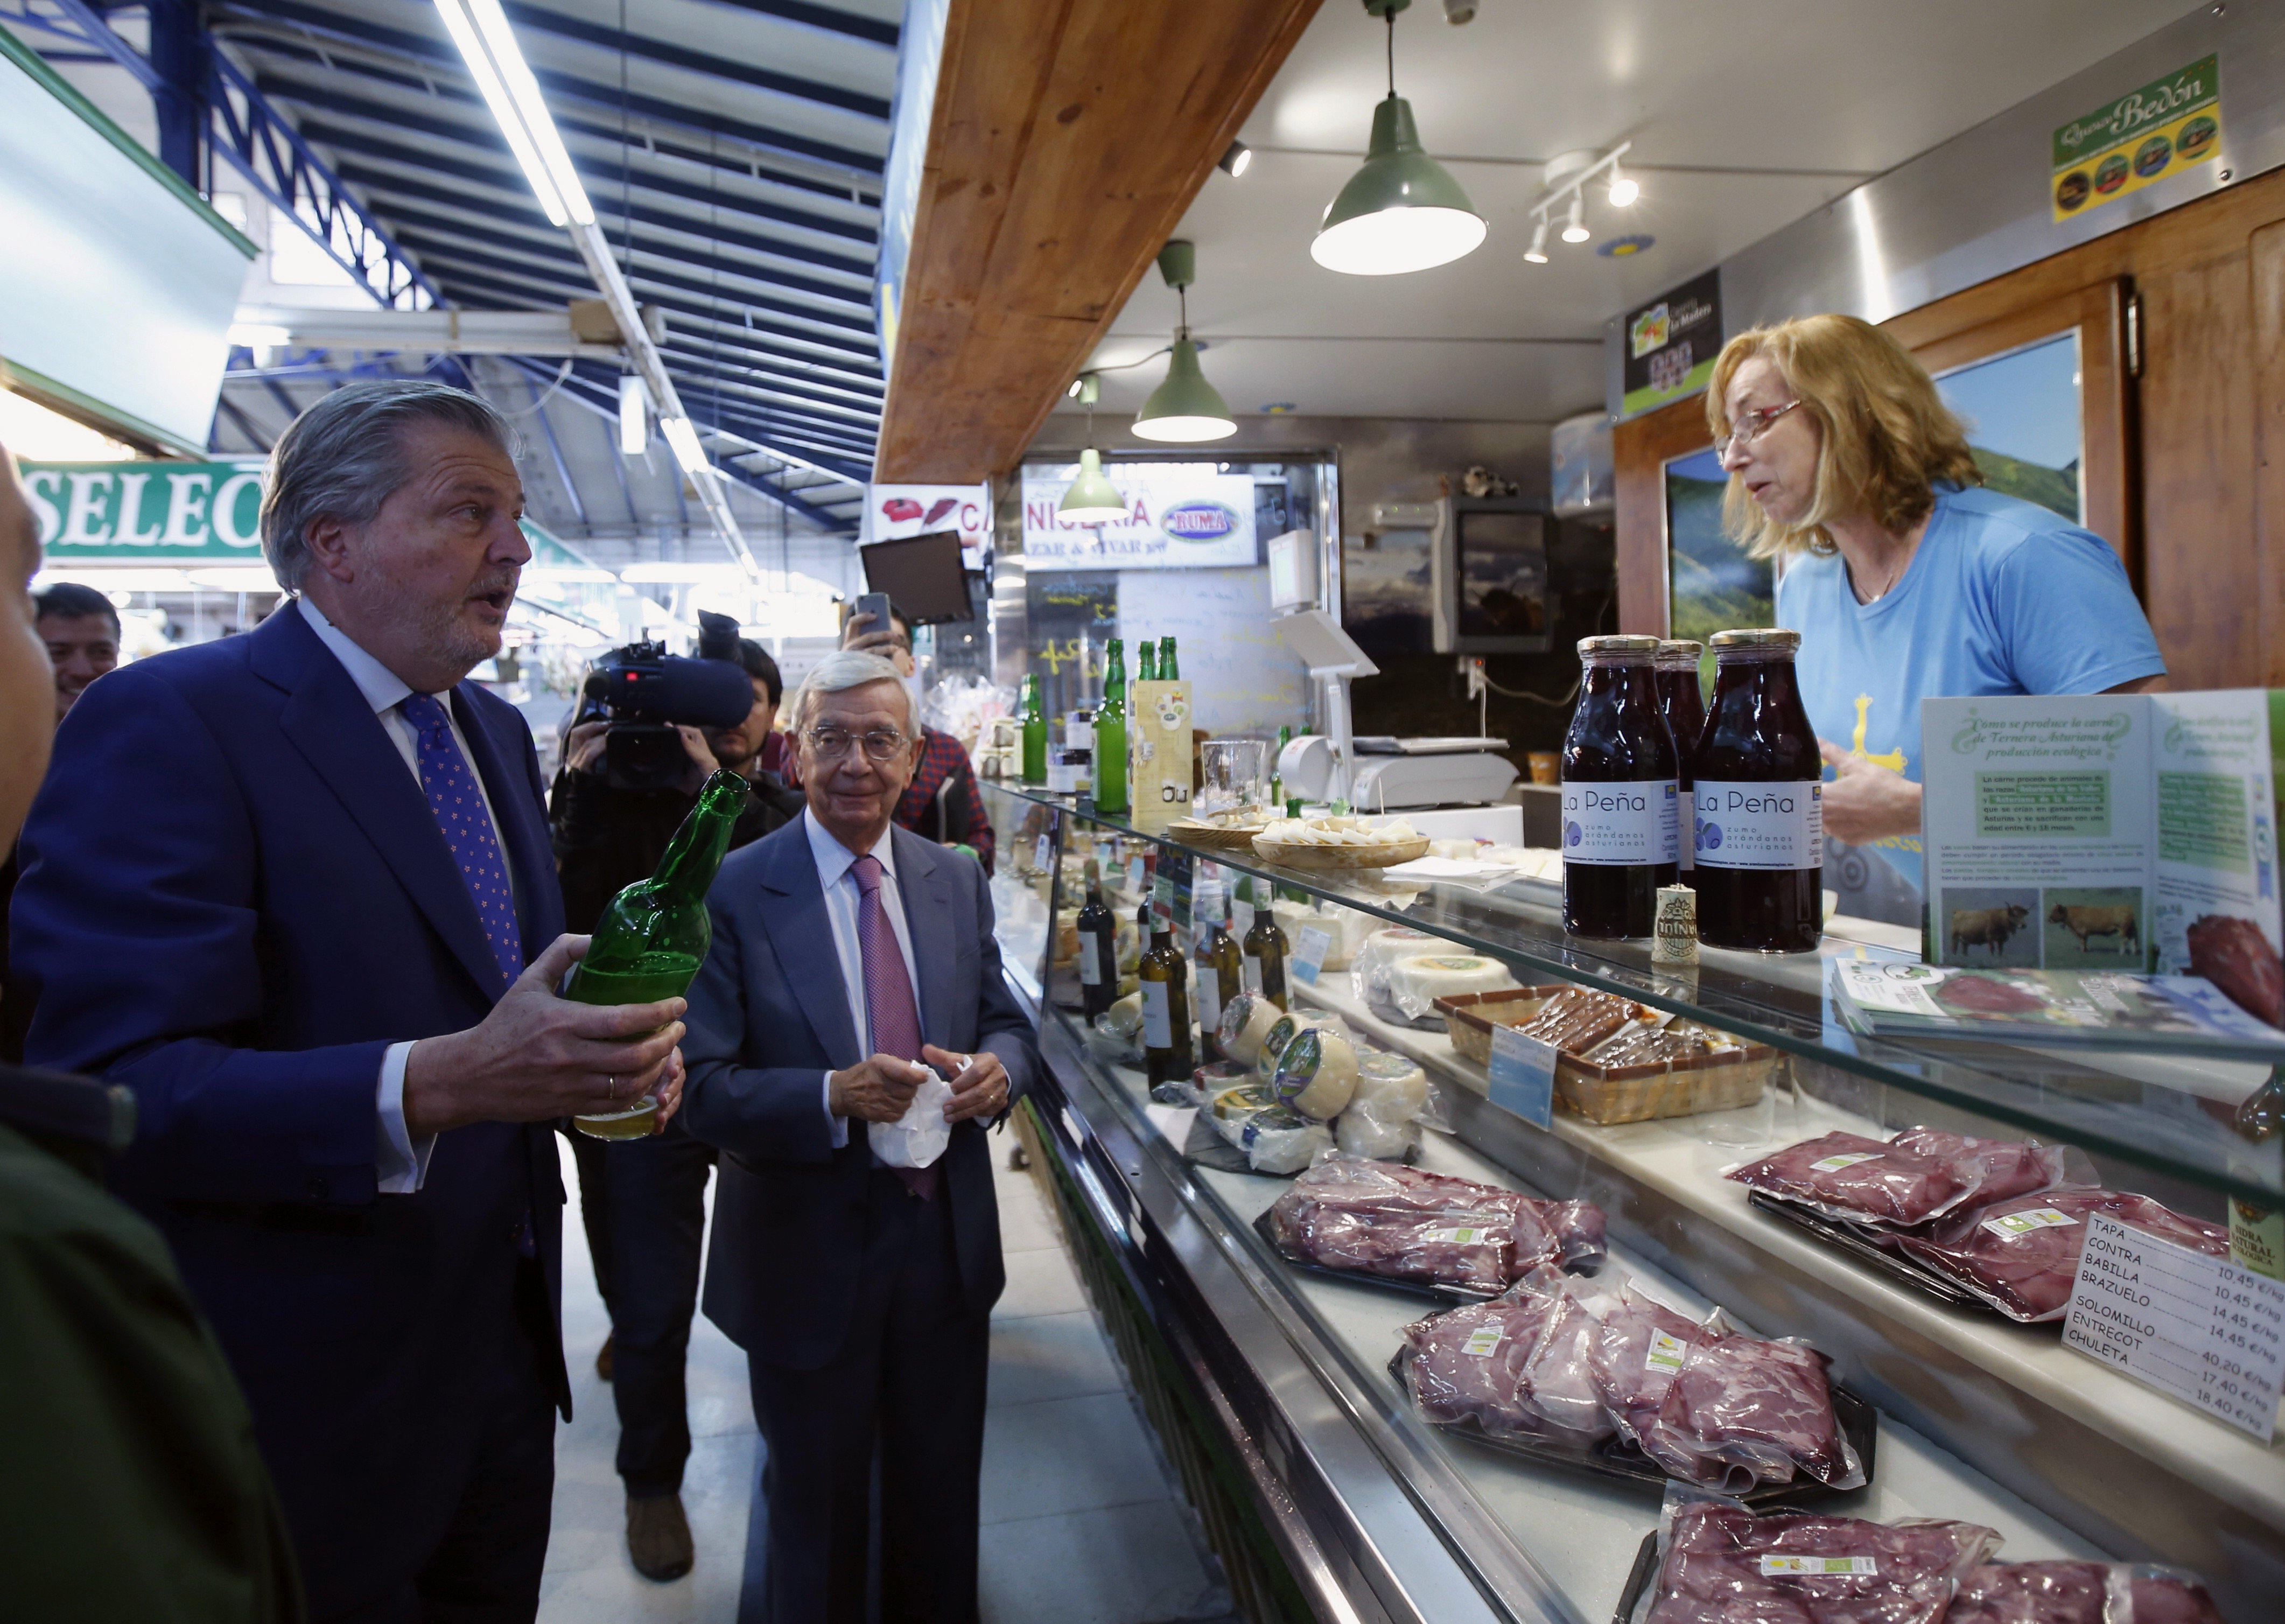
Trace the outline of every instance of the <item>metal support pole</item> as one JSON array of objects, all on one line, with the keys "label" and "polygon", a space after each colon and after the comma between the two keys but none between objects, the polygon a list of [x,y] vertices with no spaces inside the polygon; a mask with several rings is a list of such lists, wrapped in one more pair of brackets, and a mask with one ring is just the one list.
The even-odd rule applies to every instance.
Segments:
[{"label": "metal support pole", "polygon": [[208,43],[200,24],[195,0],[148,0],[149,59],[158,80],[152,91],[157,122],[160,160],[203,196],[208,189],[206,169],[206,134],[209,119],[207,89],[210,73]]}]

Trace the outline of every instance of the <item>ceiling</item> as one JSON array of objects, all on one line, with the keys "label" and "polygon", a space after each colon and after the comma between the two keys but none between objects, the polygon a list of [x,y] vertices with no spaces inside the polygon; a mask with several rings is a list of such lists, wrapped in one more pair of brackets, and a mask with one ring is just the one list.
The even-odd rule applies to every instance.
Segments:
[{"label": "ceiling", "polygon": [[[1358,164],[1374,104],[1386,91],[1386,27],[1353,0],[1327,0],[1240,131],[1257,155],[1241,180],[1213,176],[1178,227],[1198,248],[1189,310],[1210,378],[1241,418],[1276,403],[1311,415],[1547,421],[1603,401],[1602,325],[1841,194],[2176,20],[2181,0],[1729,0],[1483,1],[1472,23],[1449,27],[1435,0],[1417,0],[1396,22],[1395,85],[1412,103],[1425,146],[1447,166],[1491,225],[1486,244],[1457,263],[1403,277],[1348,277],[1317,267],[1307,247],[1325,206]],[[1643,195],[1623,211],[1589,189],[1590,244],[1549,243],[1550,264],[1523,263],[1546,158],[1574,149],[1607,150],[1624,140]],[[1097,366],[1129,362],[1166,344],[1177,316],[1174,294],[1147,275],[1094,355]],[[1103,410],[1131,413],[1164,374],[1163,360],[1103,375]],[[1595,247],[1620,232],[1649,234],[1653,246],[1629,259],[1600,256]]]}]

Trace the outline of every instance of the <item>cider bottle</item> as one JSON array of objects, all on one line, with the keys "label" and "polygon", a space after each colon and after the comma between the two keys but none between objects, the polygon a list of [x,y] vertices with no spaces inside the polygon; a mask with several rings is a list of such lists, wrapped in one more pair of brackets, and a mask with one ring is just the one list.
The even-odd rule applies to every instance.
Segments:
[{"label": "cider bottle", "polygon": [[1155,645],[1149,639],[1137,639],[1137,666],[1135,676],[1136,681],[1152,681],[1158,679],[1155,655]]},{"label": "cider bottle", "polygon": [[1637,634],[1584,638],[1577,645],[1583,666],[1580,694],[1560,756],[1564,866],[1563,909],[1566,930],[1598,938],[1646,938],[1653,933],[1657,889],[1676,883],[1678,871],[1678,761],[1674,741],[1659,707],[1653,659],[1660,639]]},{"label": "cider bottle", "polygon": [[1126,677],[1122,642],[1112,639],[1108,647],[1103,697],[1094,717],[1093,797],[1095,810],[1107,815],[1124,814],[1127,810],[1127,734],[1126,714]]},{"label": "cider bottle", "polygon": [[1653,659],[1661,708],[1675,742],[1679,763],[1678,807],[1678,859],[1684,884],[1692,869],[1694,837],[1693,785],[1691,760],[1703,726],[1705,713],[1700,674],[1703,647],[1699,641],[1686,639],[1661,641]]},{"label": "cider bottle", "polygon": [[1754,629],[1716,632],[1711,639],[1718,668],[1711,706],[1695,757],[1697,921],[1700,940],[1710,945],[1770,952],[1813,952],[1821,936],[1822,762],[1818,741],[1797,687],[1794,663],[1801,634],[1786,629]]},{"label": "cider bottle", "polygon": [[1161,639],[1158,666],[1158,679],[1163,681],[1179,680],[1176,639],[1169,635]]},{"label": "cider bottle", "polygon": [[1048,727],[1037,674],[1026,673],[1023,679],[1019,706],[1021,727],[1021,781],[1027,786],[1043,786],[1048,782],[1047,757],[1048,744]]}]

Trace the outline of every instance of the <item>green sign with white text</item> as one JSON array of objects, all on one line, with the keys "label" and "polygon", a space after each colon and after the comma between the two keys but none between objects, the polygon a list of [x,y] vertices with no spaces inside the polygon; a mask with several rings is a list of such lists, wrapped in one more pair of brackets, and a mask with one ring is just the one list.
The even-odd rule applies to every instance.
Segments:
[{"label": "green sign with white text", "polygon": [[83,562],[185,564],[260,562],[259,526],[263,473],[261,464],[146,461],[114,463],[25,463],[20,466],[49,563]]}]

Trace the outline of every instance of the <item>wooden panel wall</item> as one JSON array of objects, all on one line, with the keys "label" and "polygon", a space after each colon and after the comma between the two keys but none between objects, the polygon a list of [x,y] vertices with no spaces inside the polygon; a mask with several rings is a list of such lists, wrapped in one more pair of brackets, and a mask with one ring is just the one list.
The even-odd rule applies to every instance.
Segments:
[{"label": "wooden panel wall", "polygon": [[[1888,325],[1908,347],[1937,361],[1962,336],[2036,309],[2086,308],[2114,283],[2140,298],[2141,365],[2126,407],[2140,450],[2126,497],[2130,534],[2139,531],[2143,598],[2175,686],[2285,686],[2285,170],[2256,178],[1892,319]],[[1621,626],[1629,632],[1664,630],[1664,515],[1657,465],[1705,443],[1702,402],[1691,399],[1620,426],[1615,433]],[[1685,422],[1699,426],[1695,441],[1682,437]]]},{"label": "wooden panel wall", "polygon": [[1135,0],[953,0],[876,462],[876,478],[891,482],[972,482],[1011,467],[1175,227],[1322,0],[1214,0],[1211,4],[1136,4]]}]

